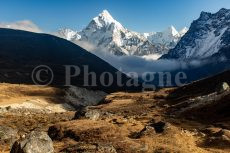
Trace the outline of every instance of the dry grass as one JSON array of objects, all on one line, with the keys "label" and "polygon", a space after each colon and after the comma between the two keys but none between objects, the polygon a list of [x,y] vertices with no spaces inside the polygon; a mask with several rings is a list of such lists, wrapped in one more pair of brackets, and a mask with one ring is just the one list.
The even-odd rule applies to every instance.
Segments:
[{"label": "dry grass", "polygon": [[[157,92],[131,93],[114,93],[107,96],[106,101],[110,101],[110,103],[93,107],[93,109],[98,109],[113,114],[111,117],[105,116],[97,121],[87,120],[84,119],[80,120],[75,120],[68,122],[64,122],[57,124],[67,131],[71,131],[71,135],[77,139],[76,143],[81,142],[88,144],[94,143],[99,144],[112,144],[119,153],[129,153],[144,152],[142,153],[174,152],[188,153],[192,152],[196,153],[219,152],[229,152],[230,148],[216,148],[211,146],[207,147],[201,145],[204,139],[200,133],[195,131],[199,131],[199,129],[207,126],[197,122],[192,122],[188,120],[182,120],[170,117],[165,114],[167,108],[163,105],[165,99],[153,98],[159,95],[165,97],[171,90],[168,89]],[[131,134],[140,132],[151,120],[156,120],[154,121],[162,120],[170,124],[170,128],[163,133],[158,134],[152,133],[143,135],[139,138],[132,138]],[[55,142],[56,148],[66,148],[69,145],[64,140]],[[59,149],[55,151],[60,151]]]},{"label": "dry grass", "polygon": [[[125,93],[121,92],[108,95],[105,99],[106,103],[98,106],[91,107],[91,109],[96,109],[108,113],[103,115],[96,121],[85,119],[72,120],[75,112],[71,112],[48,114],[35,114],[26,116],[7,113],[0,118],[0,125],[4,125],[19,129],[20,136],[31,131],[31,130],[38,129],[43,131],[47,131],[49,127],[55,125],[60,126],[65,134],[65,137],[59,140],[54,140],[55,153],[60,151],[80,143],[89,144],[112,144],[118,153],[149,153],[170,152],[188,153],[192,152],[196,153],[217,152],[222,152],[226,153],[230,152],[230,147],[221,148],[220,146],[204,146],[203,144],[205,140],[200,131],[210,125],[208,125],[195,121],[180,119],[169,116],[166,114],[167,106],[164,105],[168,103],[165,98],[173,89],[164,89],[157,92],[129,93]],[[36,98],[43,99],[62,98],[61,93],[59,89],[47,87],[1,84],[0,87],[1,92],[0,97],[0,103],[13,103],[13,102]],[[157,134],[156,132],[145,133],[138,138],[131,137],[133,133],[138,133],[144,129],[148,123],[153,121],[163,121],[169,124],[169,127],[162,133]],[[51,100],[52,103],[56,103],[59,101]]]},{"label": "dry grass", "polygon": [[0,86],[0,106],[8,104],[24,102],[30,100],[34,100],[38,99],[53,103],[59,103],[63,102],[63,91],[57,88],[44,86],[29,85],[17,84],[13,84],[1,83]]}]

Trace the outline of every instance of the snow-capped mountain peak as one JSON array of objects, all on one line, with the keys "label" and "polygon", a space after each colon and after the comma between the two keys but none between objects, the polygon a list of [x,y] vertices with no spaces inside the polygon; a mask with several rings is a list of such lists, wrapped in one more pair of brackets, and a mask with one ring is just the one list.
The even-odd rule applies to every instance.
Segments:
[{"label": "snow-capped mountain peak", "polygon": [[179,34],[175,27],[173,26],[171,26],[167,28],[163,33],[167,35],[178,36]]},{"label": "snow-capped mountain peak", "polygon": [[230,41],[229,36],[230,38],[230,10],[228,9],[221,9],[221,10],[214,14],[206,12],[202,12],[199,18],[192,23],[189,30],[186,35],[185,35],[174,49],[170,50],[168,54],[163,56],[162,58],[166,58],[187,59],[198,59],[207,58],[215,54],[220,52],[223,48],[229,47]]},{"label": "snow-capped mountain peak", "polygon": [[81,39],[76,40],[72,40],[78,43],[86,42],[87,44],[91,44],[96,47],[95,48],[96,51],[101,50],[117,55],[146,55],[156,53],[160,51],[152,44],[142,35],[136,32],[131,31],[121,25],[118,21],[114,19],[110,13],[106,10],[105,10],[101,13],[90,22],[87,27],[78,33],[81,37]]},{"label": "snow-capped mountain peak", "polygon": [[59,32],[58,30],[57,35],[62,36],[62,38],[64,38],[70,41],[75,38],[80,39],[80,35],[78,35],[77,31],[73,31],[73,30],[66,28],[62,28],[64,29],[59,29]]},{"label": "snow-capped mountain peak", "polygon": [[173,48],[181,37],[178,31],[172,26],[168,28],[163,32],[156,32],[141,34],[127,29],[123,25],[113,18],[111,14],[106,10],[104,10],[97,16],[93,18],[86,28],[79,32],[72,31],[68,29],[69,30],[64,30],[60,32],[61,37],[66,37],[66,39],[71,41],[83,47],[81,44],[84,44],[84,49],[86,43],[88,47],[89,46],[94,49],[89,51],[96,51],[100,50],[111,53],[117,55],[135,55],[139,56],[152,55],[157,55],[158,56],[167,53],[169,49]]},{"label": "snow-capped mountain peak", "polygon": [[187,31],[187,29],[182,29],[182,32],[178,32],[174,26],[170,26],[162,32],[157,32],[145,33],[143,34],[151,43],[156,45],[157,46],[162,47],[162,46],[164,47],[164,51],[161,53],[167,53],[168,50],[173,48],[175,47],[177,43],[181,38]]},{"label": "snow-capped mountain peak", "polygon": [[99,14],[99,16],[94,18],[95,19],[100,18],[105,21],[106,21],[111,24],[112,22],[116,22],[115,21],[111,15],[107,10],[103,10],[102,13]]},{"label": "snow-capped mountain peak", "polygon": [[111,24],[115,24],[113,25],[118,28],[123,28],[123,27],[119,22],[115,20],[107,10],[103,10],[102,13],[100,13],[96,18],[95,16],[91,22],[90,22],[89,26],[91,26],[91,24],[96,24],[99,28],[103,27],[107,27],[111,25]]},{"label": "snow-capped mountain peak", "polygon": [[179,31],[179,33],[181,36],[185,35],[188,31],[189,29],[186,27],[183,28],[183,29]]}]

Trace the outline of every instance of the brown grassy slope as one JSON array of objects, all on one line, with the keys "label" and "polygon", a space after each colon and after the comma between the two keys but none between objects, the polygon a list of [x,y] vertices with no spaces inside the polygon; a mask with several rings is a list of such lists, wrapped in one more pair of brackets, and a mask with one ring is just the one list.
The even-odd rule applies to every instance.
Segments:
[{"label": "brown grassy slope", "polygon": [[38,99],[46,101],[52,103],[61,103],[63,102],[63,98],[64,92],[60,89],[52,87],[42,86],[30,85],[16,84],[0,83],[0,105],[5,105],[13,103],[18,103],[30,100]]}]

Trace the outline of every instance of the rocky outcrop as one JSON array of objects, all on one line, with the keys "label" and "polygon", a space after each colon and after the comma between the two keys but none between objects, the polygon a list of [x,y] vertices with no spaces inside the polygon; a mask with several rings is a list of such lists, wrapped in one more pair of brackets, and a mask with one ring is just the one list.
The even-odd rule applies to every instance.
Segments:
[{"label": "rocky outcrop", "polygon": [[228,84],[225,81],[217,86],[216,92],[206,95],[200,96],[183,101],[176,104],[171,107],[174,112],[174,114],[179,115],[196,110],[200,110],[203,108],[207,108],[205,109],[212,107],[214,108],[219,104],[218,108],[219,107],[229,104],[227,103],[222,104],[224,103],[222,102],[229,98],[230,93]]},{"label": "rocky outcrop", "polygon": [[17,141],[14,143],[10,152],[13,153],[52,153],[54,152],[53,143],[49,136],[44,132],[41,132],[33,131],[24,138],[24,139]]},{"label": "rocky outcrop", "polygon": [[65,100],[72,106],[76,108],[89,106],[98,105],[100,101],[104,99],[107,94],[107,93],[100,91],[86,90],[88,89],[77,87],[70,87],[70,88],[66,90],[65,95]]}]

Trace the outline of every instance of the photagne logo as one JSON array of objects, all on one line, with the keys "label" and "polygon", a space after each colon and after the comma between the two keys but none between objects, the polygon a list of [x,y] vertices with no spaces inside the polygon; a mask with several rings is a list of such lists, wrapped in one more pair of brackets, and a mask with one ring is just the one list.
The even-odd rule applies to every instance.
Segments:
[{"label": "photagne logo", "polygon": [[35,85],[41,85],[45,86],[49,85],[53,82],[54,76],[54,74],[52,70],[49,66],[45,65],[40,65],[36,67],[35,67],[32,72],[31,76],[32,80]]},{"label": "photagne logo", "polygon": [[[89,66],[85,65],[81,68],[75,65],[63,65],[64,69],[64,73],[62,78],[64,78],[64,80],[60,81],[65,83],[61,85],[63,86],[74,86],[72,83],[73,80],[77,80],[80,75],[84,87],[96,87],[100,83],[101,86],[108,87],[115,84],[119,87],[135,87],[142,86],[143,90],[143,91],[148,90],[155,90],[157,86],[158,87],[163,87],[167,86],[169,87],[174,85],[178,86],[182,86],[186,83],[187,79],[187,77],[186,73],[182,72],[178,72],[175,74],[171,74],[171,72],[146,72],[142,74],[139,74],[135,72],[129,72],[125,74],[131,78],[125,82],[123,80],[124,75],[119,71],[118,70],[115,74],[110,72],[104,72],[99,75],[95,72],[90,72],[89,70]],[[54,72],[49,66],[45,65],[40,65],[36,67],[35,67],[32,72],[31,77],[34,84],[37,85],[47,86],[52,84],[54,80],[55,76]],[[83,76],[83,81],[82,79]]]}]

